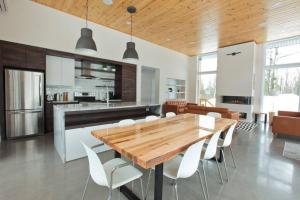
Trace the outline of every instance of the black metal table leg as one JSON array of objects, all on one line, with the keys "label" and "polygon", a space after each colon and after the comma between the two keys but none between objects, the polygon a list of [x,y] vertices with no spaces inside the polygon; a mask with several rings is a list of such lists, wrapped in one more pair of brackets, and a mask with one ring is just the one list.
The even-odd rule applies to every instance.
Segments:
[{"label": "black metal table leg", "polygon": [[257,123],[258,119],[258,114],[255,113],[255,123]]},{"label": "black metal table leg", "polygon": [[127,186],[121,186],[120,189],[120,191],[127,199],[132,200],[142,200],[134,194]]},{"label": "black metal table leg", "polygon": [[265,115],[264,123],[267,124],[267,112]]},{"label": "black metal table leg", "polygon": [[154,195],[154,200],[162,200],[163,184],[163,164],[163,163],[156,166],[155,167],[155,178]]},{"label": "black metal table leg", "polygon": [[[218,163],[219,162],[223,162],[223,159],[222,148],[220,148],[219,153]],[[224,139],[225,137],[225,135],[223,131],[220,136],[221,139]]]},{"label": "black metal table leg", "polygon": [[[121,186],[120,189],[120,191],[127,199],[132,200],[141,200],[140,198],[133,193],[133,191],[132,191],[126,186]],[[114,154],[115,158],[121,158],[121,154],[116,151],[115,152]]]}]

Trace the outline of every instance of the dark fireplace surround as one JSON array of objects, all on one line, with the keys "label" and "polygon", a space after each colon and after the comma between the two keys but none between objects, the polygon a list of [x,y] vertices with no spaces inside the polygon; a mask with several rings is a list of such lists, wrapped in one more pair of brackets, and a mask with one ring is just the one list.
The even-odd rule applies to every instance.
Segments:
[{"label": "dark fireplace surround", "polygon": [[250,96],[223,96],[221,97],[221,101],[222,103],[233,104],[249,105],[253,104],[252,103],[252,97]]}]

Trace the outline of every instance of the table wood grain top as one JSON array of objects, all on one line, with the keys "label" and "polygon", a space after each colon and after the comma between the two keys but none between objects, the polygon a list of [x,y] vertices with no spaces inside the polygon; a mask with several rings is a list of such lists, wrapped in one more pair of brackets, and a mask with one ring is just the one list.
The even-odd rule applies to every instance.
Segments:
[{"label": "table wood grain top", "polygon": [[212,117],[194,114],[183,114],[172,118],[164,118],[154,121],[141,123],[126,127],[116,127],[92,131],[92,135],[106,144],[119,153],[135,163],[146,169],[165,162],[171,159],[179,153],[184,151],[191,145],[201,140],[209,138],[211,135],[220,130],[226,130],[233,124],[237,122],[234,120],[222,118],[216,120]]}]

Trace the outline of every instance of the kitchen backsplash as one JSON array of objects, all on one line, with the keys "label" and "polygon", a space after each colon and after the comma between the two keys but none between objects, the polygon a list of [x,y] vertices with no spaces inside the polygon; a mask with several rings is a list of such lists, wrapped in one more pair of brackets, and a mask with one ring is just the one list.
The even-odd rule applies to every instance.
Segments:
[{"label": "kitchen backsplash", "polygon": [[75,82],[75,87],[54,86],[48,86],[46,89],[46,94],[49,95],[54,95],[55,93],[59,93],[68,92],[68,100],[71,101],[74,99],[74,94],[76,93],[80,93],[84,92],[89,93],[90,96],[95,96],[96,100],[102,100],[106,99],[107,87],[109,91],[114,93],[115,92],[114,85],[114,81],[99,80],[85,79],[76,79]]}]

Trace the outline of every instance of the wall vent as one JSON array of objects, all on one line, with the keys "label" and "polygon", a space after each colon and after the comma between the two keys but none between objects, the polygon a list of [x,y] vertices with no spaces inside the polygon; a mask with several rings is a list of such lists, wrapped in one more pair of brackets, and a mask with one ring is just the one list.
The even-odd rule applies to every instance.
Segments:
[{"label": "wall vent", "polygon": [[2,13],[7,11],[7,5],[5,1],[6,0],[0,0],[0,12]]}]

